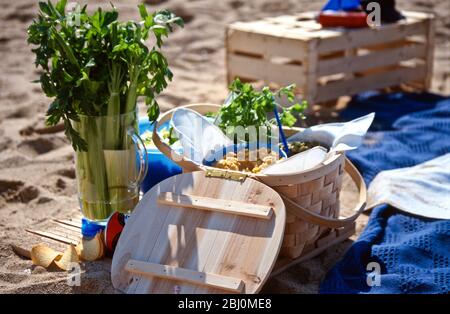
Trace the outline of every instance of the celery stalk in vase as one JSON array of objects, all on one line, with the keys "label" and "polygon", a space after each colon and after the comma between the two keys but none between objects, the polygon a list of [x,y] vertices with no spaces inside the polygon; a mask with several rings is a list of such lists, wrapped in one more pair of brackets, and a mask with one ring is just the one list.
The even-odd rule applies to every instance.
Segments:
[{"label": "celery stalk in vase", "polygon": [[[53,100],[48,109],[46,123],[53,126],[63,120],[65,127],[65,132],[72,144],[77,156],[76,166],[80,201],[90,219],[95,220],[106,219],[112,211],[124,209],[131,210],[128,204],[129,198],[134,199],[135,181],[132,177],[142,172],[136,165],[140,148],[136,141],[137,122],[135,118],[137,97],[144,97],[147,107],[150,121],[155,121],[160,113],[156,97],[168,84],[172,77],[166,57],[160,51],[163,41],[174,29],[175,25],[183,26],[183,20],[167,10],[160,10],[149,14],[144,4],[138,5],[141,21],[118,21],[119,12],[113,6],[108,10],[98,9],[91,14],[87,12],[87,6],[78,5],[71,11],[66,10],[67,0],[62,0],[54,4],[50,1],[39,3],[40,12],[28,28],[28,40],[36,57],[35,64],[43,70],[39,78],[43,92]],[[155,40],[155,44],[149,48],[146,42],[152,36]]]}]

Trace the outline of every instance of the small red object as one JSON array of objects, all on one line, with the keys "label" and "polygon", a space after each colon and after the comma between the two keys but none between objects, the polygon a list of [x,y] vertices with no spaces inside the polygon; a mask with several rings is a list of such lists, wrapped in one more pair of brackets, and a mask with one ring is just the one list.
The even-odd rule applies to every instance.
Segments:
[{"label": "small red object", "polygon": [[318,15],[318,20],[321,25],[325,27],[338,27],[357,28],[368,27],[367,20],[367,14],[364,12],[358,12],[336,11],[332,11],[328,10],[320,12],[319,17]]},{"label": "small red object", "polygon": [[116,246],[119,239],[121,233],[125,225],[126,217],[125,215],[117,212],[115,212],[115,213],[111,215],[107,222],[107,224],[105,230],[105,242],[107,250],[112,253],[114,252]]}]

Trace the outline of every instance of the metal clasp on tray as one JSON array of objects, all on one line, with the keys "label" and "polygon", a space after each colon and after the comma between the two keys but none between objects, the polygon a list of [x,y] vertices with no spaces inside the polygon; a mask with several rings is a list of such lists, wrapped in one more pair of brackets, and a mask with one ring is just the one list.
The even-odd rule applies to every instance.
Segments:
[{"label": "metal clasp on tray", "polygon": [[206,172],[205,176],[208,177],[212,177],[228,179],[235,181],[243,182],[246,179],[247,175],[242,173],[235,172],[231,172],[226,170],[218,169],[207,169]]}]

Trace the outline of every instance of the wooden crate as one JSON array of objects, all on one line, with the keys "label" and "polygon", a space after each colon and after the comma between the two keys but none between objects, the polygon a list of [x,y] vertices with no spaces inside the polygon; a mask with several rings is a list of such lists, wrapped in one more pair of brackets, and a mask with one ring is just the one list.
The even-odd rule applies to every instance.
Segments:
[{"label": "wooden crate", "polygon": [[345,95],[350,96],[364,91],[397,86],[405,84],[421,89],[428,89],[431,83],[434,41],[434,19],[432,14],[416,12],[402,12],[406,19],[396,23],[374,28],[351,29],[333,28],[324,28],[315,21],[313,11],[297,15],[269,18],[252,22],[239,22],[229,25],[226,32],[226,45],[227,79],[229,83],[237,77],[245,81],[261,81],[268,85],[279,86],[295,83],[300,94],[312,104],[333,100]]}]

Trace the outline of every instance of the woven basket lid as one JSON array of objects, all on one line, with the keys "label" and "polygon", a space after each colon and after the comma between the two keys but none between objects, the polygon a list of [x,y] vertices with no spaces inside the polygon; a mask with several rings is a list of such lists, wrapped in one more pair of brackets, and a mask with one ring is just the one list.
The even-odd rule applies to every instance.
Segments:
[{"label": "woven basket lid", "polygon": [[277,258],[282,242],[286,216],[283,200],[278,193],[271,188],[251,178],[241,181],[212,177],[202,171],[173,176],[160,183],[147,192],[128,220],[116,248],[112,263],[111,277],[114,287],[126,293],[257,293],[269,276]]}]

